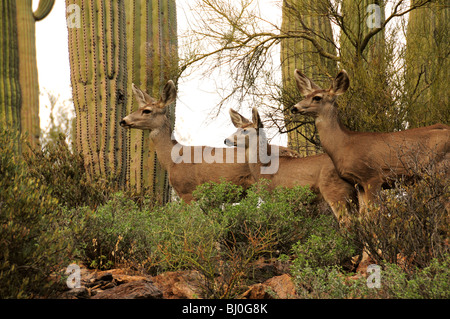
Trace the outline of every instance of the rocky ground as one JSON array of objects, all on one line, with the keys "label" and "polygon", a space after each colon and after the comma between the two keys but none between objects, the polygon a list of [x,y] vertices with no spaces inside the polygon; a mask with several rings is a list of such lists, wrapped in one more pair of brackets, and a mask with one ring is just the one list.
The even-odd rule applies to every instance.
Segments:
[{"label": "rocky ground", "polygon": [[[128,269],[114,269],[102,271],[91,269],[81,266],[81,287],[66,290],[57,297],[63,299],[201,299],[205,298],[205,279],[202,274],[195,270],[187,270],[167,272],[154,276],[148,276],[140,274]],[[288,272],[290,266],[277,261],[269,261],[261,259],[254,266],[253,278],[254,284],[248,286],[246,290],[236,298],[243,299],[269,299],[274,298],[285,299],[296,298],[296,289],[291,276]],[[349,278],[365,276],[369,262],[359,264],[356,275]]]},{"label": "rocky ground", "polygon": [[[205,279],[198,271],[189,270],[166,272],[156,276],[149,276],[134,274],[131,270],[123,269],[114,269],[103,271],[90,269],[81,266],[81,288],[69,289],[58,296],[63,299],[187,299],[193,299],[204,298],[205,292]],[[255,268],[255,279],[262,282],[248,286],[246,291],[238,297],[243,299],[290,298],[295,298],[295,286],[285,268],[278,262],[261,261]]]}]

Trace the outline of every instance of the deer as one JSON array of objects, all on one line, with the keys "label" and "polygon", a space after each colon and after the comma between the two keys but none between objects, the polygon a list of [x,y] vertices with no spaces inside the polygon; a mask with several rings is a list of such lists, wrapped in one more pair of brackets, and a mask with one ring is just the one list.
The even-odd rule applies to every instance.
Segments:
[{"label": "deer", "polygon": [[[169,80],[165,85],[158,100],[150,96],[133,83],[132,90],[138,103],[138,109],[122,119],[119,124],[124,128],[132,129],[150,130],[150,137],[153,142],[158,159],[162,167],[168,172],[169,182],[177,194],[185,202],[190,204],[193,200],[193,192],[197,186],[207,182],[220,182],[224,180],[240,186],[245,190],[255,183],[246,163],[240,163],[236,160],[237,154],[236,150],[232,150],[232,154],[225,148],[217,148],[205,146],[188,146],[182,145],[172,138],[172,131],[166,108],[176,100],[176,88],[173,81]],[[195,158],[198,153],[202,155],[207,154],[209,158]],[[232,157],[231,161],[227,156]]]},{"label": "deer", "polygon": [[[232,123],[238,130],[224,141],[227,146],[245,147],[245,151],[246,161],[253,178],[258,181],[263,178],[269,180],[268,190],[270,191],[279,186],[290,188],[297,186],[309,186],[312,192],[316,194],[318,200],[323,199],[328,203],[340,225],[347,228],[347,217],[351,210],[351,203],[356,203],[357,198],[356,194],[356,190],[353,185],[340,178],[329,156],[323,153],[316,155],[304,157],[295,156],[291,153],[282,148],[278,152],[278,148],[267,143],[267,139],[264,131],[264,127],[256,106],[252,110],[252,122],[234,110],[230,109],[230,115]],[[268,165],[261,162],[259,148],[263,148],[273,156],[278,156],[278,168],[277,172],[266,174],[262,168]],[[251,139],[257,142],[252,145],[257,147],[252,147]],[[251,161],[252,156],[255,160]]]},{"label": "deer", "polygon": [[322,89],[297,69],[294,74],[298,90],[305,98],[291,108],[291,113],[311,116],[315,117],[315,124],[320,138],[321,146],[331,159],[339,175],[345,180],[357,187],[359,200],[366,207],[373,201],[382,188],[390,188],[395,181],[401,178],[412,178],[411,173],[413,167],[418,164],[424,167],[433,163],[442,168],[449,162],[450,136],[450,126],[443,124],[436,124],[431,126],[416,128],[393,132],[359,132],[351,131],[342,124],[338,116],[337,97],[345,93],[351,84],[346,70],[341,70],[333,80],[329,89]]}]

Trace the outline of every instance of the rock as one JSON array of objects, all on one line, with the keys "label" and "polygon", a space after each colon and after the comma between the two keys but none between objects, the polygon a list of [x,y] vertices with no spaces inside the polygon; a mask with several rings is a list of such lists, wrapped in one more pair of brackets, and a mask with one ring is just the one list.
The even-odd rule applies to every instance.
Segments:
[{"label": "rock", "polygon": [[251,285],[247,291],[242,294],[242,298],[249,299],[275,299],[273,298],[286,299],[295,298],[296,294],[295,286],[292,281],[291,276],[287,274],[283,274],[269,279],[262,283]]},{"label": "rock", "polygon": [[74,288],[67,291],[61,294],[58,298],[61,299],[89,299],[90,297],[88,289],[85,287],[83,286],[79,288]]},{"label": "rock", "polygon": [[151,278],[155,286],[163,292],[163,299],[194,299],[201,298],[202,294],[202,289],[201,284],[204,280],[203,275],[202,277],[198,271],[178,271],[174,272],[166,272]]},{"label": "rock", "polygon": [[151,283],[142,281],[133,281],[105,290],[99,292],[94,296],[90,299],[160,299],[163,297],[163,293]]}]

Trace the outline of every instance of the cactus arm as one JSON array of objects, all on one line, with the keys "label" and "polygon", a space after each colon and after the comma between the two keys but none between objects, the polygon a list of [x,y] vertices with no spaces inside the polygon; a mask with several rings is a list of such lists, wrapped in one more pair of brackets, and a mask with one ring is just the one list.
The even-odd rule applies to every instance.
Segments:
[{"label": "cactus arm", "polygon": [[33,16],[35,21],[39,21],[45,18],[51,11],[55,2],[55,0],[40,0],[38,6],[38,8],[33,12]]}]

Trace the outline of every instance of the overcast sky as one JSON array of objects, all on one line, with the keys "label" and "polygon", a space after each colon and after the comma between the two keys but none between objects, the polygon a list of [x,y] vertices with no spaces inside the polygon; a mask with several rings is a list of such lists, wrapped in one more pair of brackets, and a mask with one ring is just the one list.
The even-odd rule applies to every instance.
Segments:
[{"label": "overcast sky", "polygon": [[[239,106],[228,103],[216,120],[211,121],[209,114],[217,105],[222,97],[216,92],[216,84],[200,75],[203,71],[199,70],[189,76],[180,79],[178,90],[176,129],[176,136],[183,144],[198,145],[223,146],[223,139],[235,131],[228,116],[228,108]],[[49,123],[49,103],[46,92],[48,91],[59,97],[59,105],[69,105],[68,99],[71,99],[70,76],[67,31],[65,16],[65,1],[57,0],[51,13],[43,20],[36,23],[36,34],[37,56],[40,89],[41,93],[40,106],[41,127],[46,128]],[[189,0],[177,0],[178,33],[182,33],[187,27],[187,21],[191,12],[187,9]],[[276,4],[276,0],[257,1],[263,14],[270,20],[275,21],[281,17],[281,13]],[[280,144],[285,144],[284,137],[276,141]],[[243,111],[244,115],[250,116],[250,109]],[[33,4],[35,8],[38,1],[34,0]]]}]

